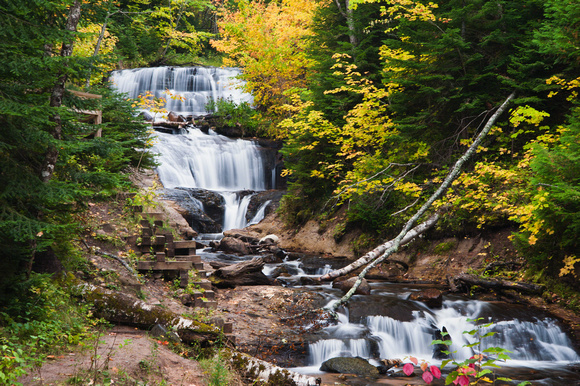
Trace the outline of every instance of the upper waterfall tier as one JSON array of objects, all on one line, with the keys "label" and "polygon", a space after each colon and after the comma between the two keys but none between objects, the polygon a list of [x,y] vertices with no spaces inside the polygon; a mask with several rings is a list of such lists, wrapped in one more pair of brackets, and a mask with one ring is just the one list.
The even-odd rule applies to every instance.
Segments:
[{"label": "upper waterfall tier", "polygon": [[[166,98],[165,109],[184,115],[202,115],[207,114],[206,105],[210,100],[229,99],[236,103],[246,102],[251,103],[252,99],[251,95],[242,91],[238,86],[242,83],[235,77],[240,74],[240,69],[230,68],[196,67],[157,67],[153,68],[142,68],[116,71],[112,72],[112,80],[115,88],[119,91],[127,94],[129,98],[135,99],[140,95],[145,95],[147,91],[152,92],[156,98]],[[174,98],[170,96],[178,96],[183,98]],[[169,90],[169,95],[165,92]]]}]

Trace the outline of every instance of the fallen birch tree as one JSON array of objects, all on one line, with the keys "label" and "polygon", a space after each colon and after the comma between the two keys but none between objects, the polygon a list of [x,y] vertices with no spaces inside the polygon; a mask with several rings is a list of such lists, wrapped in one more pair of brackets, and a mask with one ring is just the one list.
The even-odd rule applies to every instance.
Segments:
[{"label": "fallen birch tree", "polygon": [[[362,270],[352,288],[338,301],[329,306],[328,311],[333,313],[350,299],[362,282],[368,272],[373,268],[384,261],[390,256],[397,251],[411,231],[413,226],[418,219],[421,218],[436,200],[443,196],[452,183],[459,175],[463,165],[475,152],[493,125],[499,117],[505,110],[510,102],[515,97],[515,92],[511,93],[497,110],[490,118],[485,126],[465,153],[457,160],[444,180],[438,188],[412,217],[407,222],[397,237],[376,248],[363,257],[357,268],[366,264],[365,268]],[[335,274],[334,278],[340,276],[340,274]],[[437,217],[431,226],[437,222]],[[332,272],[324,276],[332,275]]]}]

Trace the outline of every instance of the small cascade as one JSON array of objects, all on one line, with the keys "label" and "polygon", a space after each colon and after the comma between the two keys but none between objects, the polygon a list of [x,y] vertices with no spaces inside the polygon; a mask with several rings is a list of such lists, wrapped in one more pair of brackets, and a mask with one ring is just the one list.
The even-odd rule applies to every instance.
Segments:
[{"label": "small cascade", "polygon": [[150,92],[157,98],[166,98],[166,109],[186,116],[191,115],[195,116],[207,114],[206,106],[209,100],[216,101],[220,98],[230,100],[238,104],[244,102],[252,103],[251,95],[243,92],[239,87],[240,83],[235,77],[240,74],[240,70],[235,68],[191,67],[157,67],[153,68],[142,68],[114,71],[111,76],[114,87],[119,91],[126,94],[130,98],[135,99],[140,95]]},{"label": "small cascade", "polygon": [[[480,328],[480,337],[492,330],[497,334],[480,339],[482,345],[469,348],[463,346],[478,342],[477,336],[467,335],[463,332],[478,329],[472,319],[495,312],[487,303],[480,301],[454,301],[446,300],[440,310],[431,310],[424,307],[413,311],[411,320],[399,320],[389,316],[379,315],[366,316],[360,323],[351,323],[346,315],[339,317],[339,324],[325,329],[328,338],[309,344],[311,366],[320,366],[322,362],[335,356],[360,357],[371,359],[401,359],[414,356],[432,363],[440,362],[432,358],[434,346],[430,343],[435,339],[435,332],[446,329],[452,342],[450,349],[456,360],[462,361],[490,347],[500,347],[510,351],[510,362],[524,364],[534,362],[536,367],[549,366],[554,363],[572,363],[580,361],[580,357],[573,348],[570,340],[558,324],[551,318],[533,318],[529,320],[518,320],[516,310],[512,319],[499,321],[488,328]],[[494,318],[484,317],[484,322],[492,322]],[[375,342],[377,349],[373,352],[371,342]]]},{"label": "small cascade", "polygon": [[265,213],[266,209],[271,202],[271,200],[268,200],[262,204],[252,219],[249,221],[248,225],[251,225],[259,223],[265,217]]}]

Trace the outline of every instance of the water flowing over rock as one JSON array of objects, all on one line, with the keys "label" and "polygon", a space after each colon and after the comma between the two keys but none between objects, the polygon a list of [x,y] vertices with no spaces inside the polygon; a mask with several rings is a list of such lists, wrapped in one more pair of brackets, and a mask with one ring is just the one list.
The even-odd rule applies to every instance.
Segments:
[{"label": "water flowing over rock", "polygon": [[[235,68],[189,67],[157,67],[153,68],[141,68],[116,71],[112,72],[112,79],[114,86],[119,92],[126,93],[129,98],[135,99],[140,95],[144,95],[148,91],[152,92],[156,98],[166,98],[165,108],[169,111],[186,116],[193,116],[204,115],[208,113],[206,106],[209,100],[216,101],[220,98],[230,100],[237,103],[246,102],[252,103],[251,95],[243,92],[237,87],[241,83],[235,78],[241,71]],[[177,95],[182,96],[183,100],[169,97]],[[168,90],[170,95],[165,94]]]},{"label": "water flowing over rock", "polygon": [[235,78],[241,71],[231,68],[181,67],[160,67],[117,71],[112,74],[113,82],[118,91],[125,92],[132,99],[151,91],[157,98],[165,98],[168,115],[164,116],[145,111],[155,122],[162,118],[167,121],[155,123],[157,141],[152,151],[159,154],[157,172],[165,189],[189,189],[192,203],[186,203],[187,199],[179,202],[188,212],[186,217],[193,229],[200,233],[218,233],[228,229],[242,228],[263,218],[267,207],[264,203],[270,199],[260,196],[255,199],[256,193],[281,186],[281,160],[278,154],[279,143],[272,141],[259,141],[235,139],[220,135],[209,129],[204,132],[195,128],[185,129],[185,122],[208,113],[206,106],[208,102],[226,98],[236,103],[251,102],[253,98],[236,87],[240,82]]}]

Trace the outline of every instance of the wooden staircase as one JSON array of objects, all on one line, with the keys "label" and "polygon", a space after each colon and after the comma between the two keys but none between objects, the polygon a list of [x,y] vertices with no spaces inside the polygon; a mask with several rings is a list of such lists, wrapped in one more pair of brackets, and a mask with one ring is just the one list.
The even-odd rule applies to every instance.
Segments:
[{"label": "wooden staircase", "polygon": [[174,241],[172,231],[163,229],[163,213],[142,213],[140,242],[135,245],[145,259],[138,262],[137,270],[142,273],[150,273],[155,276],[163,277],[169,280],[179,279],[180,288],[187,288],[189,284],[190,271],[195,269],[198,279],[191,283],[195,289],[192,293],[182,294],[181,299],[182,303],[188,306],[206,308],[217,308],[217,303],[215,293],[212,289],[211,282],[204,278],[206,274],[200,255],[196,255],[196,241]]}]

